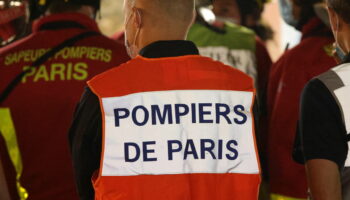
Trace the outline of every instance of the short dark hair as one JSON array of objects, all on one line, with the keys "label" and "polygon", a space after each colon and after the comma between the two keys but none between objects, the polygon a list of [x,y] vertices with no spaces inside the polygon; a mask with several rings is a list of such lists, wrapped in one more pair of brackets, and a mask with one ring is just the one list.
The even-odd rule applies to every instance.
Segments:
[{"label": "short dark hair", "polygon": [[350,4],[349,0],[327,0],[329,7],[333,9],[346,23],[350,24],[350,14],[349,16],[350,10]]}]

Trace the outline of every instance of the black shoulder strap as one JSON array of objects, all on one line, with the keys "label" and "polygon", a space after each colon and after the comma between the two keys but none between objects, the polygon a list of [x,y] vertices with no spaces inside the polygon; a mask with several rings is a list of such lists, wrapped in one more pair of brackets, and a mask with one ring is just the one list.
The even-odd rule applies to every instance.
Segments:
[{"label": "black shoulder strap", "polygon": [[31,67],[25,70],[16,76],[10,83],[0,94],[0,105],[2,104],[18,85],[21,82],[22,78],[34,68],[36,68],[46,62],[47,60],[66,47],[74,45],[76,42],[85,38],[97,35],[100,35],[100,33],[91,31],[87,31],[89,32],[84,32],[75,36],[72,37],[64,41],[55,47],[51,49],[43,55],[36,60],[36,61],[32,63]]}]

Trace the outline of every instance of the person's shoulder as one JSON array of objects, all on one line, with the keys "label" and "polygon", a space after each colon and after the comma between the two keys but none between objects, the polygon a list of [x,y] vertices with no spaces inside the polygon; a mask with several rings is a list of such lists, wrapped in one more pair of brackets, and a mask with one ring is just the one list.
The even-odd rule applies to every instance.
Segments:
[{"label": "person's shoulder", "polygon": [[328,44],[333,44],[334,42],[334,38],[331,36],[312,36],[308,37],[304,39],[302,39],[299,46],[307,45],[307,46],[311,44],[313,44],[317,46],[320,46]]},{"label": "person's shoulder", "polygon": [[344,83],[346,86],[346,81],[350,74],[350,64],[348,63],[344,64],[343,64],[336,66],[329,70],[319,75],[314,79],[316,79],[320,81],[330,90],[334,91],[340,88],[344,87]]},{"label": "person's shoulder", "polygon": [[196,22],[192,24],[189,30],[187,37],[190,38],[196,36],[197,34],[208,33],[213,31],[204,24],[197,22]]},{"label": "person's shoulder", "polygon": [[346,63],[339,65],[333,68],[332,71],[336,72],[337,73],[348,73],[346,74],[350,73],[350,63]]},{"label": "person's shoulder", "polygon": [[94,45],[103,47],[108,48],[115,50],[118,49],[118,50],[122,49],[125,50],[125,49],[124,45],[119,42],[112,39],[106,36],[101,33],[101,34],[94,36],[89,40],[86,41],[86,43],[89,43],[94,44]]},{"label": "person's shoulder", "polygon": [[[313,95],[317,93],[321,93],[325,91],[328,91],[328,88],[326,86],[319,77],[323,76],[321,75],[318,76],[310,80],[305,86],[303,94],[308,94],[308,95],[312,94]],[[327,74],[327,71],[326,73],[323,74]]]},{"label": "person's shoulder", "polygon": [[305,39],[304,39],[294,48],[292,52],[297,53],[301,52],[305,53],[308,52],[308,54],[319,54],[320,56],[325,55],[329,56],[327,57],[332,57],[332,53],[334,40],[332,38],[326,37],[309,37]]},{"label": "person's shoulder", "polygon": [[31,34],[10,44],[1,48],[0,49],[0,54],[1,56],[19,50],[21,50],[27,47],[27,43],[32,40],[33,35]]},{"label": "person's shoulder", "polygon": [[301,99],[302,103],[307,105],[311,103],[312,104],[316,102],[323,105],[327,105],[332,102],[335,101],[331,92],[329,88],[320,78],[324,75],[327,75],[328,72],[321,74],[321,75],[310,80],[305,86],[302,92]]},{"label": "person's shoulder", "polygon": [[245,81],[253,81],[253,80],[250,76],[243,72],[231,66],[225,64],[219,61],[214,60],[211,58],[202,56],[198,56],[198,59],[202,61],[201,62],[205,63],[205,65],[212,69],[214,71],[225,73],[228,75],[233,75],[240,78],[240,80]]},{"label": "person's shoulder", "polygon": [[111,68],[111,69],[108,70],[95,76],[90,80],[87,82],[98,82],[105,79],[108,79],[108,77],[112,77],[113,78],[115,74],[122,75],[131,65],[135,65],[139,60],[137,57],[126,62]]},{"label": "person's shoulder", "polygon": [[225,23],[226,26],[228,30],[229,30],[236,33],[236,34],[240,34],[250,36],[255,38],[256,35],[254,31],[246,27],[232,23],[226,22],[228,23]]},{"label": "person's shoulder", "polygon": [[285,62],[284,63],[288,65],[293,65],[293,69],[301,69],[305,72],[315,72],[314,76],[328,70],[336,65],[336,63],[329,50],[332,43],[319,42],[317,40],[312,43],[302,41],[301,43],[293,48],[288,50],[281,56],[280,60]]}]

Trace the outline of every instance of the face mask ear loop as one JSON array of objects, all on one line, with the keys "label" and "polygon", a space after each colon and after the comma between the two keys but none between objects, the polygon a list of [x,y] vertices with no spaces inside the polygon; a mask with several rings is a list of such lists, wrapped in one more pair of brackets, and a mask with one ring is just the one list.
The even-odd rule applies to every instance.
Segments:
[{"label": "face mask ear loop", "polygon": [[126,29],[126,27],[128,24],[133,14],[132,12],[126,19],[126,21],[124,23],[124,29]]},{"label": "face mask ear loop", "polygon": [[133,45],[136,45],[136,43],[138,36],[140,32],[140,28],[138,28],[136,33],[134,39]]},{"label": "face mask ear loop", "polygon": [[142,21],[140,12],[137,8],[135,11],[137,13],[137,17],[138,19],[136,20],[139,20],[138,28],[136,33],[134,37],[134,40],[133,45],[136,46],[136,42],[140,32],[142,24]]},{"label": "face mask ear loop", "polygon": [[336,16],[337,18],[337,24],[335,36],[335,39],[339,47],[338,37],[339,29],[340,24],[339,23],[339,18],[340,17]]},{"label": "face mask ear loop", "polygon": [[[124,26],[124,30],[126,30],[126,28],[130,21],[132,17],[133,13],[132,11],[126,19],[125,17]],[[129,42],[127,39],[127,37],[125,34],[125,45],[128,49],[130,43]],[[125,33],[126,35],[126,32]]]}]

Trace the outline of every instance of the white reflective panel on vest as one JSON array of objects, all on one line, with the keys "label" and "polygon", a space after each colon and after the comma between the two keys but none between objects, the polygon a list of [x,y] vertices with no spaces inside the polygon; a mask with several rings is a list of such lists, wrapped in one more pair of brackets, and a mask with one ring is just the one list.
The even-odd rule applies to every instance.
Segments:
[{"label": "white reflective panel on vest", "polygon": [[[345,86],[334,91],[335,95],[336,95],[338,100],[341,105],[343,113],[345,126],[346,128],[347,133],[350,134],[350,66],[349,64],[345,64],[333,69],[336,72],[343,82]],[[348,144],[349,150],[347,159],[345,165],[345,167],[350,167],[350,141]]]},{"label": "white reflective panel on vest", "polygon": [[[334,92],[336,95],[340,104],[341,104],[344,115],[344,119],[347,133],[349,134],[350,132],[350,85],[349,85],[336,90]],[[350,141],[348,144],[349,149],[348,156],[348,157],[345,164],[346,167],[350,167]]]},{"label": "white reflective panel on vest", "polygon": [[105,121],[105,137],[102,176],[122,176],[145,175],[204,173],[229,173],[258,174],[259,170],[255,147],[253,132],[253,118],[250,110],[252,105],[253,93],[249,92],[193,90],[182,90],[180,91],[171,91],[139,93],[121,97],[109,98],[102,98]]},{"label": "white reflective panel on vest", "polygon": [[350,64],[342,64],[344,65],[339,65],[341,66],[334,68],[336,69],[333,69],[338,75],[342,80],[344,84],[344,85],[349,86],[350,86]]}]

